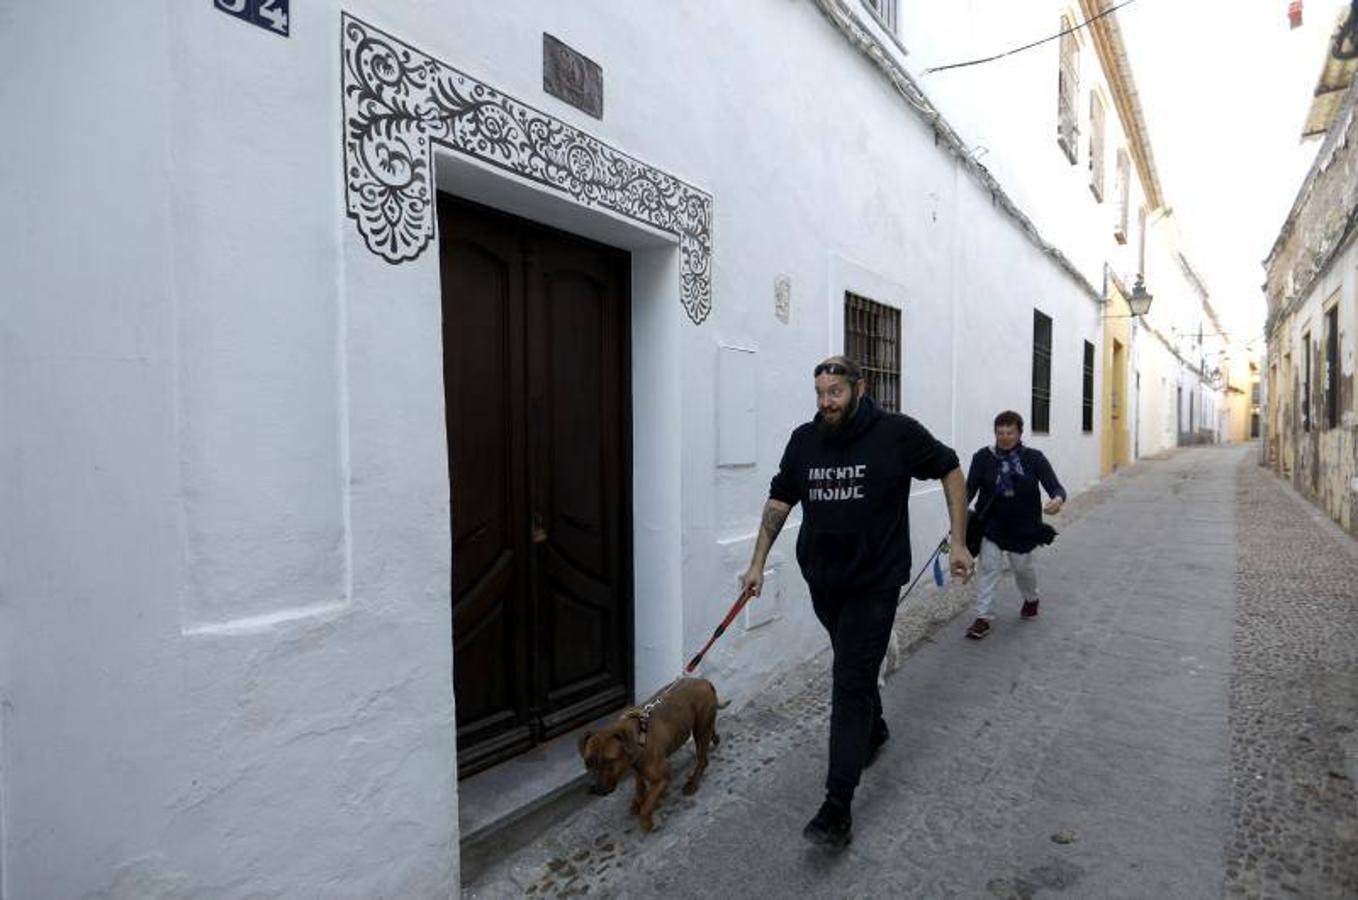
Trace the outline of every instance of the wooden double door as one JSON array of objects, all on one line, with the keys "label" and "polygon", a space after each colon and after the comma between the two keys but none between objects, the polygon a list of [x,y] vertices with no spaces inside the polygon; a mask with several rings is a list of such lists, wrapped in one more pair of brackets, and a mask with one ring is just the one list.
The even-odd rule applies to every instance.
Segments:
[{"label": "wooden double door", "polygon": [[467,776],[627,703],[631,695],[632,664],[629,256],[619,251],[439,194],[444,360],[452,529],[452,620],[459,776]]}]

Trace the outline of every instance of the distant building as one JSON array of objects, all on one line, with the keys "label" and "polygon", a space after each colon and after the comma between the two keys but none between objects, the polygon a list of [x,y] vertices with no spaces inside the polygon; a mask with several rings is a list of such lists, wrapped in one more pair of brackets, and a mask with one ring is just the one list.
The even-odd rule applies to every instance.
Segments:
[{"label": "distant building", "polygon": [[1260,438],[1262,426],[1262,393],[1260,363],[1241,352],[1231,358],[1225,376],[1225,385],[1227,404],[1226,412],[1227,424],[1223,432],[1223,441],[1241,442]]}]

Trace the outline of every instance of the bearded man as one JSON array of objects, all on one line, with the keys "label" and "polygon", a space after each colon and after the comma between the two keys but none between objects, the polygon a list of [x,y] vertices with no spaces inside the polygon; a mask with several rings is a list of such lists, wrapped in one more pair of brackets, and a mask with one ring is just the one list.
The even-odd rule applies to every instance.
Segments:
[{"label": "bearded man", "polygon": [[825,801],[802,832],[811,842],[840,849],[849,843],[852,829],[851,802],[862,772],[889,737],[877,684],[878,672],[889,642],[901,586],[908,581],[911,565],[908,505],[912,478],[942,480],[951,528],[951,571],[965,582],[975,567],[965,545],[966,505],[965,483],[955,452],[937,440],[914,418],[881,410],[868,395],[860,366],[843,356],[833,356],[816,366],[813,373],[818,411],[814,419],[794,429],[771,484],[750,566],[742,578],[743,587],[757,597],[762,587],[767,556],[793,506],[800,502],[804,511],[796,546],[798,563],[810,589],[815,614],[829,634],[833,653],[831,726]]}]

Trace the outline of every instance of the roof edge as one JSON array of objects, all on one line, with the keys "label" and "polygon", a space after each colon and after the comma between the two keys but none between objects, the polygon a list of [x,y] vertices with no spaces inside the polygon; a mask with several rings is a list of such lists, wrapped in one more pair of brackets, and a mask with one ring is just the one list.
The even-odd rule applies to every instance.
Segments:
[{"label": "roof edge", "polygon": [[1146,123],[1120,28],[1115,15],[1107,14],[1112,0],[1080,0],[1081,9],[1087,19],[1096,49],[1140,175],[1144,193],[1151,209],[1158,209],[1165,204]]},{"label": "roof edge", "polygon": [[1261,264],[1267,269],[1290,234],[1300,209],[1305,203],[1317,177],[1327,166],[1329,156],[1342,132],[1346,132],[1349,124],[1349,113],[1358,101],[1358,72],[1347,89],[1347,93],[1317,152],[1271,247]]},{"label": "roof edge", "polygon": [[965,142],[909,73],[887,53],[879,38],[867,28],[844,0],[813,0],[815,6],[837,29],[850,45],[885,77],[897,93],[926,126],[932,129],[936,145],[951,155],[991,196],[993,203],[1016,224],[1034,246],[1055,262],[1091,301],[1100,305],[1105,299],[1102,293],[1060,248],[1048,242],[1041,234],[1034,223],[1019,207],[989,170],[977,160]]}]

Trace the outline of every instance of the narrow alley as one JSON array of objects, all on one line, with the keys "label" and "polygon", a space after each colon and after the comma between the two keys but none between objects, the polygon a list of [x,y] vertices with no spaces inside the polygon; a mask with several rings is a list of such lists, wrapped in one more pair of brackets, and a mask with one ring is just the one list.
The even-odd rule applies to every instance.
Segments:
[{"label": "narrow alley", "polygon": [[[1358,893],[1358,606],[1358,552],[1351,539],[1257,463],[1258,446],[1183,450],[1141,462],[1087,494],[1057,521],[1062,535],[1039,562],[1044,602],[1038,621],[1019,622],[1017,590],[1006,579],[994,633],[981,643],[962,640],[966,612],[932,630],[889,679],[883,697],[894,736],[860,787],[852,846],[838,856],[808,846],[798,832],[820,800],[826,742],[827,654],[805,666],[769,701],[755,700],[718,723],[725,737],[698,795],[666,799],[653,835],[639,835],[627,810],[627,792],[586,801],[515,852],[478,870],[464,864],[465,894],[474,897],[579,895],[731,898],[757,889],[765,896],[1207,897],[1220,895],[1338,897]],[[953,585],[934,597],[970,591]]]},{"label": "narrow alley", "polygon": [[[1358,0],[1078,0],[971,3],[894,0],[570,0],[208,0],[138,3],[0,1],[0,115],[14,135],[0,161],[0,900],[525,897],[1313,897],[1358,898]],[[707,740],[722,737],[695,793],[666,780],[664,752],[694,732]],[[709,682],[664,691],[696,652]],[[941,540],[967,541],[984,551],[928,563]],[[680,777],[709,763],[690,741],[672,759]]]}]

